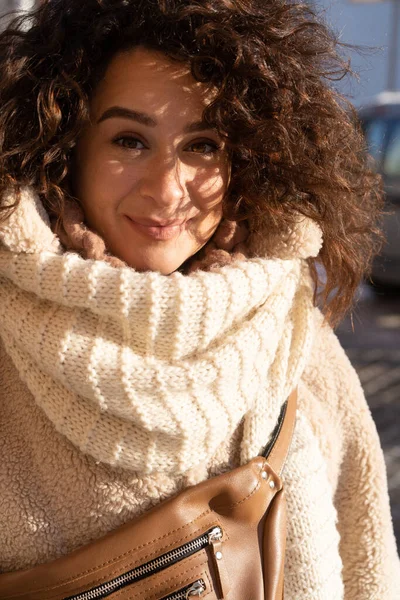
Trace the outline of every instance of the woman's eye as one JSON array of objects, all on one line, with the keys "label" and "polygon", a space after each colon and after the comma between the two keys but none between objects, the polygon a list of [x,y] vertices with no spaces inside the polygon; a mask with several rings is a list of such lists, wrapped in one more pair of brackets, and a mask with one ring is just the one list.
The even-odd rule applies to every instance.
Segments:
[{"label": "woman's eye", "polygon": [[192,143],[189,148],[190,151],[195,153],[198,154],[211,155],[215,153],[219,150],[219,146],[212,142],[200,141],[198,142]]},{"label": "woman's eye", "polygon": [[113,143],[121,147],[130,149],[135,150],[142,150],[146,148],[144,144],[138,139],[134,137],[124,136],[118,136],[120,137],[113,139]]}]

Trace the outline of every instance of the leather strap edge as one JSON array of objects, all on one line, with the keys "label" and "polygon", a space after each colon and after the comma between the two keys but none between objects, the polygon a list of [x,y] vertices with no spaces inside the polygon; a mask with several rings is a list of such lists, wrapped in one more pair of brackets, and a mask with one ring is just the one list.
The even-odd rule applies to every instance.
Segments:
[{"label": "leather strap edge", "polygon": [[283,470],[290,448],[296,421],[297,401],[298,391],[296,387],[290,395],[282,407],[277,424],[274,430],[270,441],[261,454],[276,473],[280,476]]}]

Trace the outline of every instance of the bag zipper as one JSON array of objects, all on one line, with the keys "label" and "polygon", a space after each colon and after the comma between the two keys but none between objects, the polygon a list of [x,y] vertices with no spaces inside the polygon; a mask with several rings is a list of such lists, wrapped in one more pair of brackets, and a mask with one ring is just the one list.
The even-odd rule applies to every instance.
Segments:
[{"label": "bag zipper", "polygon": [[160,600],[188,600],[189,598],[202,596],[205,591],[206,591],[206,587],[205,583],[201,578],[193,583],[170,595],[164,597]]},{"label": "bag zipper", "polygon": [[214,547],[215,542],[221,542],[223,535],[221,527],[217,526],[207,531],[207,532],[191,541],[129,571],[105,583],[99,585],[85,592],[64,598],[64,600],[96,600],[104,598],[128,585],[130,585],[157,573],[194,554],[210,545]]}]

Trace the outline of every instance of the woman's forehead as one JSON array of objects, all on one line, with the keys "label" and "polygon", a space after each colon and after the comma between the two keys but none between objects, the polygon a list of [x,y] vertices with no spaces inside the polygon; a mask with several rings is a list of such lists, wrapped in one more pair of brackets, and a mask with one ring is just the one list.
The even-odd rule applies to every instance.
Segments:
[{"label": "woman's forehead", "polygon": [[148,113],[155,117],[164,117],[171,112],[176,116],[178,111],[182,117],[200,118],[205,107],[211,102],[215,95],[215,91],[208,85],[194,79],[187,65],[173,61],[161,53],[139,47],[132,50],[119,53],[112,58],[103,78],[99,83],[94,92],[91,103],[92,115],[99,118],[102,113],[113,106],[119,106]]}]

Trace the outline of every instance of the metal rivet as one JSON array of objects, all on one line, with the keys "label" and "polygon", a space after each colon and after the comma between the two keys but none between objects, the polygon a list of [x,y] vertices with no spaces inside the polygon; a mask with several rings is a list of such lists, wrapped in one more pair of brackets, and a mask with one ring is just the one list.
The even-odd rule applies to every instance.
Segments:
[{"label": "metal rivet", "polygon": [[217,560],[221,560],[222,558],[222,554],[219,550],[218,553],[217,551],[215,555],[217,559]]},{"label": "metal rivet", "polygon": [[272,479],[269,483],[270,488],[273,489],[275,486],[274,480],[273,482]]},{"label": "metal rivet", "polygon": [[267,479],[268,477],[268,475],[266,471],[262,471],[261,474],[261,475],[263,479]]}]

